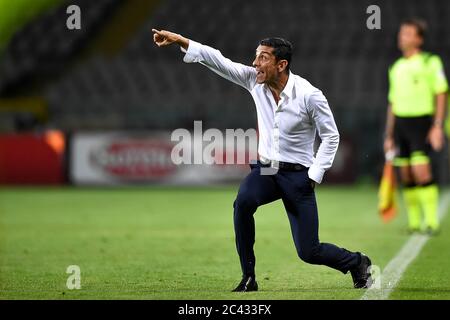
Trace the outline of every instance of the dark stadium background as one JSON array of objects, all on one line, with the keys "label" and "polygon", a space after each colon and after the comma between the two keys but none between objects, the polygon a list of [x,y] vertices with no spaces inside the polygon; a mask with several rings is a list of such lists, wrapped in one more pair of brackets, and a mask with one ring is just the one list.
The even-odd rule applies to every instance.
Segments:
[{"label": "dark stadium background", "polygon": [[[151,27],[167,29],[220,49],[225,56],[250,65],[259,40],[269,36],[280,36],[289,39],[295,46],[292,70],[323,90],[333,110],[342,139],[335,165],[327,177],[329,183],[378,183],[383,163],[382,138],[387,100],[387,68],[399,54],[396,45],[396,35],[400,20],[417,15],[427,20],[429,27],[425,49],[440,54],[447,68],[450,63],[450,2],[437,0],[356,1],[352,0],[215,1],[197,0],[186,1],[172,0],[161,1],[123,0],[72,1],[52,0],[29,1],[0,1],[0,184],[74,183],[73,164],[78,149],[72,148],[73,136],[80,133],[127,133],[143,132],[145,136],[158,133],[166,136],[176,128],[192,129],[194,120],[203,120],[203,128],[256,128],[256,117],[252,99],[244,90],[218,77],[201,66],[184,64],[178,47],[159,50],[152,42]],[[381,30],[369,30],[366,26],[367,6],[377,4],[381,10]],[[66,8],[74,3],[81,8],[81,30],[68,30]],[[448,152],[446,148],[434,161],[440,183],[448,183]],[[163,183],[162,173],[157,170],[144,179],[128,178],[120,182]],[[30,132],[34,140],[43,139],[44,145],[50,143],[57,154],[56,159],[39,146],[39,141],[29,141]],[[181,181],[189,184],[189,179]]]}]

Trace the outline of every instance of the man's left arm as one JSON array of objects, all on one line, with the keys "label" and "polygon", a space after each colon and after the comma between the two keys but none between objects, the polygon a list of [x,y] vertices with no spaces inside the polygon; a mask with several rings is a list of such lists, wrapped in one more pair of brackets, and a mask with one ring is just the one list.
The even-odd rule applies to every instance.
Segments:
[{"label": "man's left arm", "polygon": [[307,107],[312,120],[322,141],[312,164],[308,172],[309,179],[321,184],[325,171],[331,167],[339,145],[339,133],[332,113],[327,100],[321,91],[317,90],[309,96]]},{"label": "man's left arm", "polygon": [[444,134],[443,130],[446,108],[446,93],[436,94],[436,104],[435,113],[432,126],[428,134],[428,139],[432,147],[436,151],[440,151],[444,144]]},{"label": "man's left arm", "polygon": [[444,144],[444,137],[443,128],[446,110],[446,97],[448,89],[448,85],[443,65],[441,59],[437,56],[433,56],[430,62],[431,74],[431,78],[432,88],[435,93],[435,111],[434,115],[433,124],[428,134],[428,139],[432,147],[436,151],[440,151]]}]

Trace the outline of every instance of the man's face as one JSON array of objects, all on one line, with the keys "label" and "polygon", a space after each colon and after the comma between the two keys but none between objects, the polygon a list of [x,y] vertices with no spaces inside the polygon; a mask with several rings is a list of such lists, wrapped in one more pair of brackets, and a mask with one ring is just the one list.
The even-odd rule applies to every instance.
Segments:
[{"label": "man's face", "polygon": [[272,47],[261,45],[259,45],[256,50],[256,55],[253,64],[257,72],[256,81],[259,84],[271,82],[278,78],[278,63],[275,56],[272,53],[274,49]]},{"label": "man's face", "polygon": [[417,28],[413,25],[403,24],[405,25],[401,25],[398,35],[398,45],[399,49],[403,51],[408,50],[419,48],[422,44],[423,43],[423,39],[418,35]]}]

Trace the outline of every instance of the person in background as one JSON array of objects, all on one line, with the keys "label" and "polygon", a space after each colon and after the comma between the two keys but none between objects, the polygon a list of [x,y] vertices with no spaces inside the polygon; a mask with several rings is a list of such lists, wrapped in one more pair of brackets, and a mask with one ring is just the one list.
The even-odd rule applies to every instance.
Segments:
[{"label": "person in background", "polygon": [[[403,196],[407,208],[409,224],[408,229],[411,233],[425,231],[430,234],[435,234],[439,231],[438,208],[438,187],[433,177],[430,160],[430,151],[440,151],[444,144],[444,132],[443,128],[446,109],[446,94],[448,90],[448,85],[445,74],[443,64],[439,56],[421,50],[425,38],[426,24],[423,20],[415,18],[402,21],[398,35],[398,46],[403,55],[389,69],[389,85],[387,118],[384,145],[384,152],[396,150],[394,165],[399,167],[400,179],[403,186]],[[424,215],[424,223],[422,223],[422,210]]]}]

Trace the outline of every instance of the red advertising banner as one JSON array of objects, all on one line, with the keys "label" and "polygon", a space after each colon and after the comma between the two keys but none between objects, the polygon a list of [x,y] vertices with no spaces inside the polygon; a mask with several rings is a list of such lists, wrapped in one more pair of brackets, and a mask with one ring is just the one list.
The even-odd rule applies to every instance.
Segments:
[{"label": "red advertising banner", "polygon": [[48,132],[37,134],[30,133],[22,134],[10,134],[0,135],[0,184],[60,184],[64,183],[64,167],[63,160],[65,149],[65,139],[64,134],[58,131],[46,131]]},{"label": "red advertising banner", "polygon": [[[214,164],[175,164],[172,158],[173,149],[177,143],[171,140],[171,132],[105,132],[101,133],[79,132],[72,135],[70,154],[70,181],[77,185],[101,185],[142,184],[192,185],[204,185],[217,183],[238,182],[249,173],[249,168],[248,164],[236,165]],[[191,147],[198,144],[202,153],[202,141],[195,137],[192,141]],[[224,158],[224,153],[217,153],[215,158]],[[192,155],[193,149],[185,150],[187,154]],[[235,153],[231,154],[236,157]]]}]

